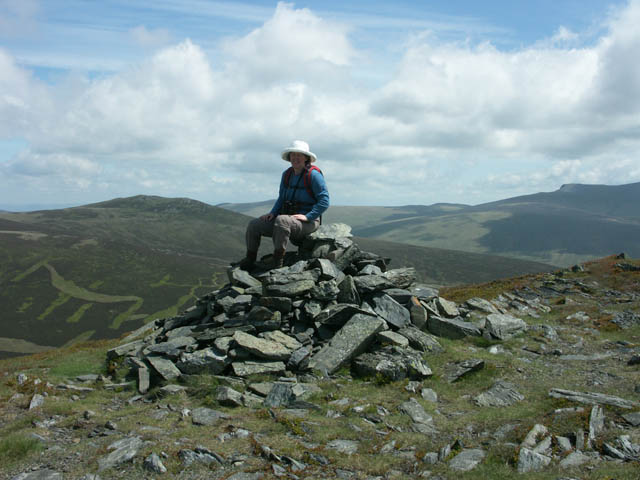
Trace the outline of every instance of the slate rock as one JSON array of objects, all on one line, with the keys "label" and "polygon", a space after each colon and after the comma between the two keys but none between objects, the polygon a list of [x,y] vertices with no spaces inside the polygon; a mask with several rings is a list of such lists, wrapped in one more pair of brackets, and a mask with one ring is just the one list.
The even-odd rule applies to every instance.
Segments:
[{"label": "slate rock", "polygon": [[171,385],[166,385],[159,389],[159,395],[162,396],[174,395],[188,391],[186,387],[180,385],[170,384]]},{"label": "slate rock", "polygon": [[376,334],[386,326],[383,320],[368,315],[356,314],[346,323],[320,351],[313,355],[309,362],[309,368],[324,371],[330,374],[334,372],[353,358],[364,351],[374,339]]},{"label": "slate rock", "polygon": [[437,394],[433,389],[429,388],[424,388],[422,389],[421,390],[421,397],[425,400],[433,403],[437,403],[438,399],[438,395]]},{"label": "slate rock", "polygon": [[464,472],[472,470],[478,466],[486,456],[486,452],[481,449],[468,449],[462,451],[449,461],[449,467],[451,470]]},{"label": "slate rock", "polygon": [[412,296],[409,301],[409,306],[410,318],[411,322],[416,328],[421,329],[425,328],[427,323],[427,318],[428,316],[427,311],[421,303],[418,297]]},{"label": "slate rock", "polygon": [[500,312],[492,303],[487,300],[477,297],[468,299],[465,303],[469,309],[480,311],[489,314],[499,314]]},{"label": "slate rock", "polygon": [[286,348],[291,351],[299,349],[303,346],[298,340],[278,330],[262,333],[260,336],[265,339],[274,342],[278,343],[282,345]]},{"label": "slate rock", "polygon": [[276,297],[262,296],[259,301],[259,305],[267,308],[271,310],[275,310],[280,312],[283,314],[289,314],[292,310],[292,299],[287,297]]},{"label": "slate rock", "polygon": [[221,465],[224,463],[224,459],[219,455],[203,447],[197,447],[194,449],[183,449],[178,452],[178,456],[185,466],[188,466],[196,462],[205,464],[206,465],[216,464]]},{"label": "slate rock", "polygon": [[167,472],[166,468],[158,455],[154,453],[152,453],[144,460],[143,465],[143,469],[159,474],[163,474]]},{"label": "slate rock", "polygon": [[157,373],[166,381],[170,381],[181,376],[181,372],[175,365],[173,362],[163,357],[157,356],[147,356],[146,359]]},{"label": "slate rock", "polygon": [[275,382],[263,402],[264,406],[269,408],[274,407],[287,407],[295,400],[295,396],[293,392],[293,385],[284,383]]},{"label": "slate rock", "polygon": [[218,386],[215,392],[215,396],[216,400],[220,405],[232,407],[238,407],[243,405],[243,397],[241,393],[227,386]]},{"label": "slate rock", "polygon": [[452,383],[473,372],[480,370],[484,368],[484,361],[477,359],[471,359],[464,361],[451,363],[446,365],[444,375],[448,382]]},{"label": "slate rock", "polygon": [[353,279],[358,293],[361,295],[373,293],[386,289],[395,287],[395,285],[383,275],[368,275],[364,276],[358,276]]},{"label": "slate rock", "polygon": [[568,400],[586,404],[597,405],[609,405],[621,408],[629,409],[640,406],[640,403],[623,399],[619,397],[617,397],[598,393],[578,392],[556,388],[550,389],[549,396],[556,398],[564,398]]},{"label": "slate rock", "polygon": [[267,340],[242,332],[236,332],[233,337],[233,340],[241,347],[256,356],[268,360],[287,360],[292,352],[290,350],[280,343]]},{"label": "slate rock", "polygon": [[204,407],[200,407],[192,410],[192,421],[194,425],[209,426],[215,425],[222,420],[230,418],[225,413]]},{"label": "slate rock", "polygon": [[578,467],[588,462],[592,459],[590,457],[579,451],[573,451],[568,455],[560,461],[559,466],[564,469],[569,468]]},{"label": "slate rock", "polygon": [[411,398],[411,399],[403,403],[398,407],[401,412],[404,413],[410,417],[414,423],[418,423],[433,426],[433,417],[427,413],[419,402],[415,398]]},{"label": "slate rock", "polygon": [[383,345],[393,345],[401,347],[405,347],[409,346],[409,340],[405,337],[397,333],[390,330],[388,330],[377,333],[377,341]]},{"label": "slate rock", "polygon": [[352,236],[351,231],[351,226],[343,223],[332,223],[330,224],[326,224],[320,225],[318,229],[310,234],[306,238],[310,241],[321,241],[334,240],[340,238],[348,238]]},{"label": "slate rock", "polygon": [[42,395],[37,393],[32,396],[28,409],[31,410],[41,407],[44,403],[46,398]]},{"label": "slate rock", "polygon": [[340,291],[335,280],[331,279],[326,281],[321,281],[314,286],[310,292],[311,297],[319,301],[326,302],[337,299],[337,297]]},{"label": "slate rock", "polygon": [[630,424],[635,427],[636,427],[640,426],[640,412],[633,412],[631,413],[627,413],[622,415],[623,419]]},{"label": "slate rock", "polygon": [[415,268],[411,267],[407,267],[395,269],[388,270],[382,275],[396,288],[408,288],[415,282],[416,278],[416,272]]},{"label": "slate rock", "polygon": [[339,304],[331,305],[322,311],[316,316],[315,321],[321,324],[325,325],[342,326],[346,323],[353,317],[358,314],[367,314],[367,312],[356,305],[350,304]]},{"label": "slate rock", "polygon": [[230,283],[235,286],[239,286],[244,288],[257,287],[261,287],[262,285],[260,281],[252,276],[247,272],[238,268],[232,268],[227,270],[227,273]]},{"label": "slate rock", "polygon": [[534,452],[527,448],[521,448],[519,453],[517,469],[518,473],[525,473],[542,470],[549,465],[551,461],[551,457]]},{"label": "slate rock", "polygon": [[494,338],[500,340],[506,340],[526,330],[528,325],[521,319],[508,314],[503,314],[495,313],[487,316],[485,326],[485,334],[490,338]]},{"label": "slate rock", "polygon": [[605,418],[603,409],[598,405],[594,405],[591,410],[589,422],[588,443],[589,446],[593,446],[598,436],[600,436],[604,430],[605,424]]},{"label": "slate rock", "polygon": [[480,394],[474,398],[476,404],[480,406],[487,406],[500,407],[509,406],[517,402],[524,400],[525,397],[517,391],[515,385],[505,381],[497,380],[489,390]]},{"label": "slate rock", "polygon": [[325,448],[331,449],[347,455],[351,455],[356,454],[358,450],[359,442],[351,440],[345,440],[337,439],[331,441],[326,444]]},{"label": "slate rock", "polygon": [[106,469],[115,467],[121,464],[132,460],[137,454],[139,450],[143,445],[143,442],[141,438],[136,436],[121,439],[109,445],[108,449],[113,451],[106,456],[98,459],[98,471],[102,471]]},{"label": "slate rock", "polygon": [[461,339],[467,336],[481,336],[481,332],[479,328],[472,323],[463,321],[460,319],[447,319],[431,315],[427,319],[427,328],[433,335],[451,339]]},{"label": "slate rock", "polygon": [[351,275],[346,275],[345,277],[338,285],[339,292],[337,296],[337,302],[342,303],[360,305],[361,302],[355,282]]},{"label": "slate rock", "polygon": [[439,296],[436,300],[436,304],[440,313],[444,316],[448,318],[453,318],[459,316],[460,312],[454,302],[445,299]]},{"label": "slate rock", "polygon": [[414,327],[410,326],[405,328],[400,329],[397,333],[407,338],[410,346],[416,350],[427,353],[440,353],[445,351],[435,337]]},{"label": "slate rock", "polygon": [[383,295],[378,295],[373,298],[373,308],[376,314],[386,321],[390,325],[397,329],[405,328],[411,324],[410,312],[387,294],[381,294]]},{"label": "slate rock", "polygon": [[364,353],[355,358],[352,364],[352,370],[354,375],[362,377],[375,377],[379,376],[389,381],[397,381],[406,378],[416,380],[420,380],[432,376],[432,371],[423,360],[421,354],[410,348],[403,348],[395,347],[391,349],[381,350],[368,353]]},{"label": "slate rock", "polygon": [[141,394],[146,394],[150,387],[150,376],[149,369],[145,367],[141,368],[138,368],[137,373],[137,380],[138,392]]},{"label": "slate rock", "polygon": [[139,353],[145,346],[145,342],[142,340],[137,340],[132,342],[126,343],[113,348],[107,351],[107,360],[116,360],[123,357],[127,355],[135,355]]},{"label": "slate rock", "polygon": [[60,473],[53,470],[47,469],[38,470],[24,473],[23,473],[13,477],[11,480],[63,480],[63,475]]},{"label": "slate rock", "polygon": [[312,290],[315,286],[314,280],[302,280],[284,284],[267,284],[263,285],[263,296],[275,296],[296,297]]},{"label": "slate rock", "polygon": [[282,319],[281,321],[282,316],[280,311],[272,311],[265,307],[259,306],[254,306],[248,313],[244,319],[244,323],[254,326],[258,332],[276,330],[281,327]]},{"label": "slate rock", "polygon": [[310,347],[305,346],[298,349],[293,352],[289,358],[287,364],[287,368],[291,370],[307,370],[308,362],[311,356],[312,351]]},{"label": "slate rock", "polygon": [[216,375],[222,373],[232,360],[226,355],[221,355],[217,353],[211,348],[206,349],[198,350],[192,353],[185,352],[181,354],[179,361],[176,363],[176,367],[183,373],[187,374],[208,373]]},{"label": "slate rock", "polygon": [[246,377],[258,374],[273,374],[275,375],[285,373],[285,365],[282,361],[270,362],[266,361],[262,362],[250,361],[245,361],[243,362],[234,362],[230,365],[234,375],[240,377]]}]

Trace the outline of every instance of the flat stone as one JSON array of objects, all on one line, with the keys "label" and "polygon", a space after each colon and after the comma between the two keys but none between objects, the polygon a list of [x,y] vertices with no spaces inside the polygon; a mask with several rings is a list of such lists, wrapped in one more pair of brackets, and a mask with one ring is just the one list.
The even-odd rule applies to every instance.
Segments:
[{"label": "flat stone", "polygon": [[227,269],[227,273],[229,280],[232,285],[239,286],[245,288],[257,287],[261,287],[262,285],[260,281],[252,276],[247,272],[238,268],[231,269]]},{"label": "flat stone", "polygon": [[438,399],[438,395],[437,394],[433,389],[427,388],[422,388],[420,394],[421,392],[421,397],[425,400],[433,403],[437,403]]},{"label": "flat stone", "polygon": [[556,439],[558,446],[562,452],[567,453],[565,452],[569,452],[574,449],[573,448],[570,438],[562,436],[556,436]]},{"label": "flat stone", "polygon": [[634,412],[630,413],[624,414],[622,416],[624,420],[633,426],[636,427],[640,426],[640,412]]},{"label": "flat stone", "polygon": [[360,305],[361,301],[356,286],[355,282],[352,276],[346,275],[345,277],[338,285],[339,292],[337,298],[337,302],[342,303]]},{"label": "flat stone", "polygon": [[285,372],[285,365],[282,361],[270,362],[263,362],[246,361],[242,362],[235,362],[231,364],[231,368],[235,376],[242,377],[247,377],[256,374],[281,374]]},{"label": "flat stone", "polygon": [[259,301],[259,305],[267,308],[271,310],[276,310],[282,313],[282,314],[286,314],[292,311],[292,299],[287,297],[272,297],[262,296]]},{"label": "flat stone", "polygon": [[418,329],[422,329],[426,327],[428,314],[425,308],[418,297],[412,296],[409,302],[409,310],[411,323]]},{"label": "flat stone", "polygon": [[472,470],[478,466],[486,456],[486,451],[479,449],[468,449],[462,451],[449,462],[449,467],[451,470],[464,472]]},{"label": "flat stone", "polygon": [[445,377],[450,384],[458,380],[464,376],[470,373],[480,370],[484,368],[484,361],[476,359],[466,360],[466,361],[450,363],[445,366]]},{"label": "flat stone", "polygon": [[377,337],[378,341],[382,344],[388,344],[395,345],[400,347],[404,347],[409,346],[409,340],[405,337],[393,331],[388,330],[377,333]]},{"label": "flat stone", "polygon": [[287,364],[287,368],[291,370],[306,370],[309,360],[311,356],[312,350],[310,346],[305,346],[294,351],[289,358]]},{"label": "flat stone", "polygon": [[274,330],[276,331],[271,331],[262,333],[261,335],[264,339],[281,344],[287,349],[291,351],[297,350],[303,346],[299,341],[292,337],[278,330]]},{"label": "flat stone", "polygon": [[556,388],[550,389],[549,396],[556,398],[564,398],[568,400],[585,404],[598,405],[609,405],[621,408],[629,409],[640,406],[640,403],[623,399],[618,397],[597,393],[579,392]]},{"label": "flat stone", "polygon": [[248,313],[244,319],[244,323],[254,326],[258,332],[277,330],[277,329],[281,328],[282,318],[280,311],[272,311],[266,307],[258,306],[254,306]]},{"label": "flat stone", "polygon": [[515,385],[498,379],[489,390],[480,394],[474,398],[475,402],[480,406],[502,407],[511,405],[517,402],[524,400],[525,397],[517,391]]},{"label": "flat stone", "polygon": [[334,372],[353,358],[364,351],[372,341],[377,333],[381,331],[385,326],[385,322],[381,319],[367,315],[360,314],[356,314],[346,323],[320,351],[313,355],[309,362],[309,368],[326,372],[330,374]]},{"label": "flat stone", "polygon": [[158,455],[154,453],[152,453],[144,460],[143,465],[143,469],[159,474],[163,474],[167,472],[166,468]]},{"label": "flat stone", "polygon": [[440,313],[446,317],[451,318],[458,317],[460,313],[455,303],[451,301],[445,299],[439,296],[436,300],[436,304]]},{"label": "flat stone", "polygon": [[348,304],[336,304],[330,306],[323,310],[315,317],[315,321],[324,325],[343,326],[348,321],[357,314],[367,314],[367,312],[356,305]]},{"label": "flat stone", "polygon": [[551,461],[551,457],[534,452],[527,448],[521,448],[519,453],[517,469],[518,473],[526,473],[534,471],[540,471],[549,465]]},{"label": "flat stone", "polygon": [[427,413],[419,402],[415,398],[411,398],[410,400],[402,403],[399,407],[400,411],[406,414],[411,418],[413,422],[433,426],[433,417]]},{"label": "flat stone", "polygon": [[333,223],[331,224],[326,224],[320,225],[318,229],[307,236],[308,239],[314,241],[319,241],[334,240],[338,238],[348,238],[352,236],[351,231],[351,226],[343,223]]},{"label": "flat stone", "polygon": [[241,347],[254,355],[267,360],[287,360],[291,354],[293,352],[280,343],[260,338],[254,336],[243,332],[236,332],[233,337],[233,340]]},{"label": "flat stone", "polygon": [[179,361],[176,363],[176,367],[183,373],[187,374],[210,373],[216,375],[222,373],[232,360],[226,355],[221,355],[217,353],[211,347],[206,349],[198,350],[192,353],[185,352],[181,354]]},{"label": "flat stone", "polygon": [[559,466],[564,469],[569,468],[581,466],[590,461],[590,457],[579,451],[572,452],[560,461]]},{"label": "flat stone", "polygon": [[144,340],[137,340],[132,342],[131,342],[120,345],[114,348],[107,351],[107,360],[116,360],[126,355],[135,355],[141,351],[145,346]]},{"label": "flat stone", "polygon": [[428,302],[435,299],[439,296],[438,289],[421,284],[413,284],[409,289],[412,294],[421,300]]},{"label": "flat stone", "polygon": [[398,329],[408,327],[411,323],[410,315],[409,311],[386,294],[375,296],[373,300],[374,303],[373,308],[376,314],[382,318],[390,325]]},{"label": "flat stone", "polygon": [[294,385],[276,382],[270,390],[263,402],[264,406],[269,408],[274,407],[286,407],[290,405],[295,398],[293,391],[293,386]]},{"label": "flat stone", "polygon": [[30,472],[23,473],[11,478],[11,480],[63,480],[63,475],[60,473],[53,470],[47,469],[43,469]]},{"label": "flat stone", "polygon": [[178,456],[185,466],[188,466],[194,463],[201,463],[206,465],[217,464],[223,464],[224,460],[221,456],[203,447],[197,447],[194,449],[183,449],[178,452]]},{"label": "flat stone", "polygon": [[527,434],[521,445],[522,448],[527,448],[533,450],[538,442],[538,438],[542,437],[548,433],[548,429],[544,425],[540,424],[535,424]]},{"label": "flat stone", "polygon": [[146,394],[150,387],[150,376],[149,369],[145,367],[141,368],[138,368],[137,373],[137,377],[138,392],[142,394]]},{"label": "flat stone", "polygon": [[506,340],[526,330],[527,324],[521,319],[508,314],[503,314],[495,313],[487,316],[484,329],[487,336],[500,340]]},{"label": "flat stone", "polygon": [[232,407],[236,407],[243,406],[243,397],[241,393],[227,386],[218,386],[215,392],[215,396],[216,400],[220,405]]},{"label": "flat stone", "polygon": [[186,387],[179,385],[172,384],[164,386],[158,390],[161,396],[174,395],[182,393],[187,391]]},{"label": "flat stone", "polygon": [[42,395],[37,393],[32,396],[28,409],[31,410],[41,407],[44,403],[46,398]]},{"label": "flat stone", "polygon": [[494,314],[499,314],[500,312],[492,303],[484,299],[478,297],[474,297],[469,299],[465,302],[468,308],[479,311],[489,314],[496,313]]},{"label": "flat stone", "polygon": [[368,353],[364,353],[355,358],[352,364],[352,370],[355,376],[374,377],[381,377],[390,381],[396,381],[408,378],[416,380],[420,380],[432,376],[432,372],[428,365],[424,362],[420,353],[409,348],[391,347]]},{"label": "flat stone", "polygon": [[358,276],[353,279],[357,290],[360,295],[365,294],[375,293],[375,292],[394,287],[395,285],[383,275],[366,275],[364,276]]},{"label": "flat stone", "polygon": [[382,274],[395,288],[407,288],[411,286],[415,281],[417,277],[415,268],[411,267],[406,267],[402,268],[388,270]]},{"label": "flat stone", "polygon": [[284,285],[276,284],[267,284],[263,285],[263,296],[275,296],[296,297],[312,290],[315,286],[314,280],[301,280],[299,281],[295,281]]},{"label": "flat stone", "polygon": [[397,333],[407,338],[411,347],[416,350],[427,353],[440,353],[445,351],[435,337],[412,326],[409,327],[403,328],[397,331]]},{"label": "flat stone", "polygon": [[311,289],[310,294],[312,298],[322,302],[328,302],[336,299],[340,291],[335,280],[331,279],[332,280],[320,281]]},{"label": "flat stone", "polygon": [[173,362],[163,357],[155,356],[147,356],[147,360],[153,368],[164,380],[168,381],[172,380],[181,376],[181,372],[175,365]]},{"label": "flat stone", "polygon": [[601,435],[604,430],[605,424],[605,419],[604,412],[601,406],[597,405],[594,405],[591,410],[589,424],[588,440],[588,444],[591,448],[599,435]]},{"label": "flat stone", "polygon": [[128,437],[117,441],[109,445],[108,449],[113,451],[106,456],[98,459],[98,471],[102,471],[106,469],[115,467],[121,464],[132,460],[137,454],[139,450],[143,445],[143,440],[139,437]]},{"label": "flat stone", "polygon": [[351,440],[343,440],[337,439],[333,440],[326,444],[326,448],[337,451],[344,454],[349,455],[356,454],[358,450],[359,442]]},{"label": "flat stone", "polygon": [[481,331],[477,326],[470,322],[466,322],[459,319],[447,319],[431,315],[427,319],[427,328],[433,335],[451,339],[461,339],[467,336],[481,336]]},{"label": "flat stone", "polygon": [[192,410],[192,421],[194,425],[209,426],[215,425],[221,421],[230,417],[228,415],[222,412],[204,407],[200,407]]}]

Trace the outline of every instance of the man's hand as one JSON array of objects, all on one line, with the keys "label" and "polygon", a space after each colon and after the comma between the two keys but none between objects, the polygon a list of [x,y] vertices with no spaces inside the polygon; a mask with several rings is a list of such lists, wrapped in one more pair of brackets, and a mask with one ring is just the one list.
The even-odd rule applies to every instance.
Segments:
[{"label": "man's hand", "polygon": [[274,216],[273,214],[269,213],[264,215],[263,215],[259,218],[264,221],[269,221],[273,220]]},{"label": "man's hand", "polygon": [[293,214],[295,215],[291,215],[291,217],[298,220],[303,222],[307,222],[308,220],[306,216],[302,214]]}]

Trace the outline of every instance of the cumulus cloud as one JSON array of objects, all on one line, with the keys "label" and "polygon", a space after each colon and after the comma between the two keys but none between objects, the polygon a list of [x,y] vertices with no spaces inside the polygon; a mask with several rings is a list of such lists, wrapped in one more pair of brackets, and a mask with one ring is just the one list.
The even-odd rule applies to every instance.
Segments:
[{"label": "cumulus cloud", "polygon": [[[0,138],[25,137],[30,148],[0,168],[1,175],[78,178],[81,184],[108,197],[142,193],[195,197],[210,202],[262,200],[276,196],[279,173],[287,165],[279,159],[279,151],[294,138],[307,140],[318,157],[335,202],[367,204],[430,203],[440,201],[479,202],[538,189],[552,189],[569,182],[623,183],[640,179],[636,153],[640,144],[640,67],[635,60],[640,46],[640,1],[635,0],[606,19],[605,32],[594,44],[578,46],[579,34],[560,27],[551,42],[542,42],[517,50],[503,51],[488,42],[478,44],[442,42],[431,34],[411,37],[384,85],[364,88],[353,79],[365,63],[368,69],[371,63],[351,44],[349,26],[324,19],[312,11],[280,2],[269,20],[243,37],[227,39],[213,57],[189,39],[157,51],[146,61],[116,73],[92,78],[73,76],[52,86],[38,81],[7,52],[0,50]],[[129,33],[143,43],[165,42],[164,32],[140,26]]]}]

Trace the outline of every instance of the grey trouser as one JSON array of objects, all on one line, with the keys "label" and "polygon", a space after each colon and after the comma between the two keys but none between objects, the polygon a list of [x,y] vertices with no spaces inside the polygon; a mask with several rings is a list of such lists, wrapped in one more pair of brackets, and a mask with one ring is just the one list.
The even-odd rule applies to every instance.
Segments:
[{"label": "grey trouser", "polygon": [[257,252],[260,245],[261,236],[273,237],[274,250],[286,250],[290,238],[295,241],[301,240],[306,236],[313,232],[319,227],[320,222],[319,218],[313,221],[305,222],[292,218],[290,215],[279,215],[270,221],[255,218],[248,224],[246,232],[246,242],[247,250],[251,252]]}]

